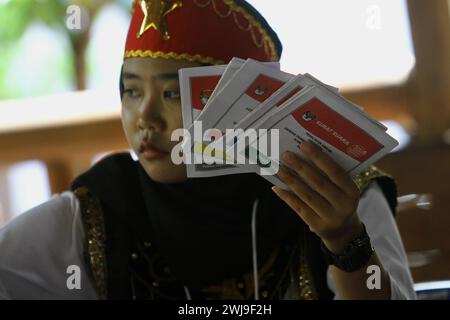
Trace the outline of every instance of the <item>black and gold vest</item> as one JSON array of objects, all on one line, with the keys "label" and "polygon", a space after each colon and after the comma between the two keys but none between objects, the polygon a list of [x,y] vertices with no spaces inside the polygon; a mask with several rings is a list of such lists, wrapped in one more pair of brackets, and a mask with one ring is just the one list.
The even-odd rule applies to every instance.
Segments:
[{"label": "black and gold vest", "polygon": [[[233,277],[225,277],[214,283],[204,284],[200,286],[187,286],[172,273],[162,248],[165,246],[155,238],[150,217],[152,213],[142,194],[140,179],[143,171],[138,162],[133,161],[128,153],[111,155],[102,160],[73,182],[71,189],[79,200],[86,236],[84,255],[100,299],[185,299],[188,295],[195,299],[253,299],[253,274],[249,271]],[[291,232],[267,257],[258,270],[261,299],[333,299],[333,294],[328,288],[326,278],[327,267],[321,255],[319,238],[309,230],[299,218],[297,232]],[[354,179],[363,194],[370,182],[375,180],[379,183],[393,211],[396,206],[396,191],[393,179],[372,166]]]}]

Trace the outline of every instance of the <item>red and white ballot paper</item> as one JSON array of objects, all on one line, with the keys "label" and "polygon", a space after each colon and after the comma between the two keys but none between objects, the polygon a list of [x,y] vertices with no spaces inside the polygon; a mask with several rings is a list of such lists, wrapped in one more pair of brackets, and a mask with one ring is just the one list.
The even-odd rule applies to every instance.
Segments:
[{"label": "red and white ballot paper", "polygon": [[[328,154],[350,174],[354,176],[393,149],[399,143],[386,133],[386,127],[363,112],[361,108],[339,95],[338,90],[321,82],[308,74],[295,76],[279,70],[277,64],[270,65],[251,60],[233,59],[228,66],[219,66],[192,68],[180,70],[180,81],[184,127],[190,131],[190,150],[200,155],[204,150],[206,132],[212,128],[221,133],[221,137],[215,137],[215,145],[221,152],[215,153],[216,159],[232,158],[231,164],[188,164],[188,177],[204,177],[247,172],[257,172],[280,188],[288,189],[276,176],[279,167],[287,165],[278,159],[286,151],[291,151],[304,158],[299,146],[305,141],[311,141]],[[202,134],[194,134],[194,120],[201,121]],[[230,136],[225,134],[228,129],[243,129],[234,133]],[[246,135],[249,130],[256,131],[258,135]],[[251,154],[257,154],[257,161],[251,161]],[[244,137],[245,143],[235,143]],[[247,157],[247,162],[241,162]]]},{"label": "red and white ballot paper", "polygon": [[[250,59],[246,61],[235,57],[227,66],[212,66],[181,69],[179,75],[184,128],[189,130],[191,141],[184,141],[191,144],[190,148],[194,154],[202,154],[205,148],[204,134],[197,135],[194,131],[194,120],[201,124],[204,133],[211,128],[219,129],[220,118],[225,115],[233,115],[241,109],[233,108],[233,104],[247,98],[246,92],[239,92],[239,88],[234,88],[236,84],[245,84],[250,85],[257,83],[265,88],[265,97],[269,97],[278,87],[268,88],[261,79],[255,79],[260,75],[268,74],[286,81],[293,76],[279,70],[279,62],[260,63]],[[206,177],[249,172],[244,166],[229,164],[187,163],[187,177]],[[245,115],[252,111],[251,106],[257,106],[263,98],[258,96],[258,101],[249,97],[244,104],[249,108],[244,113]],[[229,126],[221,126],[224,130],[228,128],[233,129],[233,124]],[[227,100],[223,102],[224,97],[231,98],[235,101]],[[239,121],[241,116],[235,120],[231,120],[231,123]]]},{"label": "red and white ballot paper", "polygon": [[[186,68],[179,70],[180,87],[182,107],[183,123],[184,128],[189,129],[193,123],[208,105],[208,101],[213,99],[241,67],[246,61],[239,58],[233,58],[228,65],[224,65],[200,67]],[[271,62],[269,63],[263,63],[265,65],[279,70],[279,62]]]},{"label": "red and white ballot paper", "polygon": [[[267,154],[262,154],[259,147],[259,160],[263,165],[258,165],[264,177],[277,186],[287,189],[286,185],[279,180],[275,174],[280,166],[288,166],[279,159],[279,155],[286,151],[291,151],[308,160],[303,154],[299,147],[304,141],[310,141],[318,146],[331,157],[351,175],[354,176],[392,150],[399,143],[386,133],[386,127],[362,113],[360,109],[344,98],[322,86],[306,86],[282,105],[276,111],[257,125],[257,129],[265,129],[268,133],[275,129],[279,131],[278,152],[275,156]],[[260,136],[247,144],[246,149],[256,148],[263,137]],[[241,148],[237,152],[245,156],[245,149]]]}]

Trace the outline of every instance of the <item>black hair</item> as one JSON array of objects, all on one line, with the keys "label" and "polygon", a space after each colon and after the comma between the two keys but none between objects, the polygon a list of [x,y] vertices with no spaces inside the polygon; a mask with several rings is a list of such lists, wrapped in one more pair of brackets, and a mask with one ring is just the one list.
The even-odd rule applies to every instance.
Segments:
[{"label": "black hair", "polygon": [[120,92],[120,96],[121,100],[123,98],[124,90],[123,75],[123,71],[124,67],[122,63],[121,71],[120,71],[119,88]]}]

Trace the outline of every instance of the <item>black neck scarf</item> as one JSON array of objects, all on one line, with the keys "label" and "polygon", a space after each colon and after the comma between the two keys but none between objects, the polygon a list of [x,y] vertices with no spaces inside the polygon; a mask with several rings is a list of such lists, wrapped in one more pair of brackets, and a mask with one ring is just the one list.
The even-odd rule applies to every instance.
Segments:
[{"label": "black neck scarf", "polygon": [[[155,249],[166,261],[175,279],[195,289],[203,286],[220,282],[230,277],[237,277],[252,270],[251,224],[252,207],[255,199],[259,199],[256,228],[257,238],[258,266],[262,265],[274,250],[291,246],[299,236],[303,237],[305,254],[320,299],[330,299],[333,295],[328,289],[326,279],[327,266],[323,260],[320,249],[320,239],[311,232],[296,214],[285,205],[271,190],[271,184],[255,174],[245,174],[208,178],[189,179],[182,183],[168,185],[157,183],[150,179],[139,163],[132,160],[129,154],[115,154],[105,158],[86,172],[75,179],[71,186],[71,191],[85,186],[92,195],[100,201],[105,222],[107,267],[108,271],[108,297],[125,299],[130,297],[130,250],[134,250],[136,243],[151,239],[155,244]],[[389,177],[383,176],[377,179],[394,212],[396,203],[395,183]]]},{"label": "black neck scarf", "polygon": [[188,179],[182,183],[172,184],[155,183],[138,163],[139,169],[139,177],[143,198],[150,220],[154,241],[167,261],[172,273],[189,286],[202,286],[251,272],[252,268],[252,235],[251,228],[253,202],[258,198],[259,202],[256,220],[258,261],[260,266],[278,246],[286,241],[288,235],[295,236],[299,220],[271,191],[271,185],[256,174],[243,174],[204,178]]},{"label": "black neck scarf", "polygon": [[252,236],[251,227],[253,202],[258,198],[259,202],[256,218],[256,229],[258,264],[261,267],[275,250],[291,246],[299,234],[301,219],[272,192],[270,183],[256,174],[244,174],[205,178],[188,179],[184,182],[175,184],[163,184],[153,181],[146,173],[139,162],[133,161],[129,154],[115,154],[102,160],[73,182],[71,188],[87,187],[91,194],[100,200],[106,227],[106,252],[108,268],[108,289],[110,297],[125,297],[129,288],[130,263],[129,258],[137,243],[142,243],[149,240],[154,243],[152,247],[165,261],[175,279],[195,290],[252,272]]}]

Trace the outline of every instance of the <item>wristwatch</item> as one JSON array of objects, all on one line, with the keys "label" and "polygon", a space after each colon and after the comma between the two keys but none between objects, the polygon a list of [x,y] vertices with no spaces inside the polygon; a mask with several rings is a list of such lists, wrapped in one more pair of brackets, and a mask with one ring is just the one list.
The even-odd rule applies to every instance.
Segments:
[{"label": "wristwatch", "polygon": [[321,242],[321,248],[324,255],[325,260],[328,264],[333,265],[342,270],[346,272],[353,272],[359,270],[364,267],[368,263],[374,252],[374,249],[372,245],[363,223],[363,232],[356,238],[348,244],[342,255],[337,255],[332,252],[327,248],[323,242]]}]

